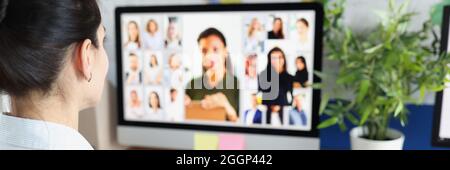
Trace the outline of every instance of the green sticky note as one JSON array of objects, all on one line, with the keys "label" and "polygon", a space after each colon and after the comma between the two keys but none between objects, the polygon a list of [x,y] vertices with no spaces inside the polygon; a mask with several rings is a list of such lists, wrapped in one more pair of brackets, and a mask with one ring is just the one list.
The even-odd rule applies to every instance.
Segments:
[{"label": "green sticky note", "polygon": [[194,149],[197,150],[217,150],[218,148],[219,139],[218,135],[211,134],[197,133],[194,136]]}]

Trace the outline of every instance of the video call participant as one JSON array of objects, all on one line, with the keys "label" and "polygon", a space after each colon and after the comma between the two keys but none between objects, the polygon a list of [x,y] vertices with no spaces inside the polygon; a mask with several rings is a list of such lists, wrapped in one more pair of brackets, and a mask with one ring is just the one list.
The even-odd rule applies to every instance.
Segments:
[{"label": "video call participant", "polygon": [[162,80],[162,66],[159,64],[157,56],[154,54],[152,54],[151,53],[149,62],[149,66],[146,70],[145,77],[145,84],[156,85],[160,85]]},{"label": "video call participant", "polygon": [[273,26],[272,30],[268,32],[268,39],[283,39],[285,38],[283,26],[283,22],[282,19],[277,17],[278,18],[275,18],[273,22]]},{"label": "video call participant", "polygon": [[166,72],[165,73],[165,78],[167,83],[172,87],[183,87],[184,85],[184,78],[183,80],[184,73],[183,71],[180,57],[176,53],[172,53],[174,54],[171,54],[168,60],[168,68]]},{"label": "video call participant", "polygon": [[129,109],[129,114],[127,117],[131,119],[141,119],[143,115],[142,107],[142,103],[136,90],[132,90],[130,93]]},{"label": "video call participant", "polygon": [[140,84],[141,80],[141,73],[139,70],[139,65],[140,65],[138,56],[134,53],[130,53],[128,59],[129,57],[129,72],[126,74],[127,84],[132,85],[136,85]]},{"label": "video call participant", "polygon": [[161,33],[159,30],[158,24],[155,19],[150,19],[147,24],[145,34],[144,32],[143,38],[144,48],[148,50],[159,50],[163,48],[163,41],[164,41]]},{"label": "video call participant", "polygon": [[163,114],[162,110],[161,101],[159,96],[158,93],[157,93],[153,91],[149,93],[149,101],[148,105],[149,107],[149,111],[146,115],[146,120],[163,120]]},{"label": "video call participant", "polygon": [[251,97],[252,108],[248,110],[245,111],[243,116],[244,120],[243,121],[245,125],[260,124],[262,123],[262,112],[261,110],[257,108],[258,104],[257,96],[256,94],[252,94]]},{"label": "video call participant", "polygon": [[301,18],[296,21],[297,34],[297,41],[299,42],[301,50],[310,50],[311,44],[309,36],[309,32],[310,28],[309,27],[309,23],[306,19],[302,18]]},{"label": "video call participant", "polygon": [[140,49],[141,47],[141,39],[140,34],[139,27],[136,21],[130,21],[128,24],[128,39],[126,43],[125,44],[125,48],[130,51],[134,51]]},{"label": "video call participant", "polygon": [[296,95],[294,98],[294,105],[293,109],[289,112],[289,124],[295,126],[306,126],[307,124],[307,117],[303,109],[303,105],[302,102],[304,102],[304,97],[301,95]]},{"label": "video call participant", "polygon": [[186,103],[189,104],[191,100],[201,101],[201,104],[204,109],[222,108],[226,110],[226,117],[227,121],[234,122],[238,121],[239,101],[238,79],[232,74],[232,69],[231,62],[227,47],[225,36],[220,31],[215,28],[208,28],[201,33],[198,38],[198,43],[201,51],[203,72],[201,77],[192,79],[186,88]]},{"label": "video call participant", "polygon": [[175,17],[170,17],[169,19],[169,23],[167,29],[167,33],[166,38],[164,42],[164,45],[166,49],[176,50],[181,48],[182,43],[180,34],[177,26],[177,18]]},{"label": "video call participant", "polygon": [[169,92],[169,98],[170,98],[166,106],[167,120],[173,122],[179,122],[183,120],[183,117],[181,108],[182,104],[180,99],[179,96],[180,95],[177,89],[175,88],[171,88]]},{"label": "video call participant", "polygon": [[[288,94],[292,97],[293,83],[293,77],[287,72],[286,59],[285,53],[278,47],[274,47],[268,54],[268,63],[266,68],[259,76],[259,82],[269,82],[270,86],[269,88],[264,88],[260,83],[259,87],[259,91],[263,92],[263,99],[262,103],[267,106],[267,120],[267,124],[276,123],[271,121],[276,119],[277,123],[283,123],[283,106],[287,106],[291,104],[288,100]],[[267,98],[267,94],[272,91],[272,88],[278,88],[278,90],[273,90],[278,92],[275,99],[271,100]],[[275,82],[276,78],[272,78],[272,74],[278,77],[278,82]],[[273,118],[272,116],[278,116]]]},{"label": "video call participant", "polygon": [[251,52],[257,52],[262,51],[264,47],[264,43],[265,33],[261,24],[258,18],[253,18],[251,21],[250,25],[248,27],[247,35],[246,48],[245,46],[246,51]]},{"label": "video call participant", "polygon": [[245,83],[244,84],[245,90],[258,90],[258,82],[257,63],[257,54],[249,54],[251,55],[247,56],[245,63],[245,74],[244,79]]},{"label": "video call participant", "polygon": [[305,58],[302,56],[298,56],[295,61],[297,70],[294,77],[294,84],[297,84],[293,86],[295,86],[299,87],[304,88],[308,86],[309,77],[309,73],[307,67]]}]

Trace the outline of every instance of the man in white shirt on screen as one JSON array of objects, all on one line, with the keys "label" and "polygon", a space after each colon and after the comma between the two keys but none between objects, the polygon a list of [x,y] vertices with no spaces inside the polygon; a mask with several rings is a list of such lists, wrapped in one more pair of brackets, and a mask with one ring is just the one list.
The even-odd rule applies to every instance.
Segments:
[{"label": "man in white shirt on screen", "polygon": [[180,97],[179,92],[177,89],[173,88],[170,91],[170,98],[167,105],[166,109],[167,113],[167,120],[171,121],[172,122],[179,122],[183,121],[182,108],[183,105],[182,104],[179,95]]}]

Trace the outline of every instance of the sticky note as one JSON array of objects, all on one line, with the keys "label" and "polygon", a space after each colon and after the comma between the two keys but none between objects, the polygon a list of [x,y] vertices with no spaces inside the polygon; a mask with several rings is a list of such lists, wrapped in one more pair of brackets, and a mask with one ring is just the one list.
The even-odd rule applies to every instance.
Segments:
[{"label": "sticky note", "polygon": [[245,139],[243,135],[227,134],[223,134],[219,135],[219,150],[244,150],[245,148]]},{"label": "sticky note", "polygon": [[196,133],[194,136],[194,149],[197,150],[216,150],[218,149],[218,145],[219,139],[218,135],[201,133]]},{"label": "sticky note", "polygon": [[242,1],[240,0],[220,0],[220,3],[225,4],[230,4],[239,3]]}]

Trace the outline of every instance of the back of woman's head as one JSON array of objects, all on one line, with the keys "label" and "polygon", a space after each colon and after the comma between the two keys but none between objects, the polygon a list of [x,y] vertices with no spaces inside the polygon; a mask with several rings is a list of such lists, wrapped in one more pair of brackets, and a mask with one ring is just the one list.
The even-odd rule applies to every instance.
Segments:
[{"label": "back of woman's head", "polygon": [[93,42],[94,47],[98,47],[97,30],[101,23],[101,17],[97,2],[94,0],[0,0],[0,92],[5,92],[14,96],[23,96],[35,90],[45,93],[49,92],[53,87],[66,62],[70,60],[71,52],[70,48],[88,39]]}]

